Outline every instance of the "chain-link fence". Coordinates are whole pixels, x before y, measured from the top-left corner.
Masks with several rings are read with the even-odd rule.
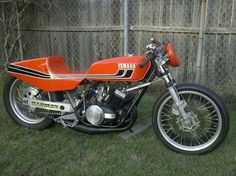
[[[229,0],[227,1],[220,0],[216,1],[208,1],[207,8],[206,24],[206,28],[204,38],[204,45],[202,59],[202,82],[207,85],[224,94],[233,95],[235,96],[236,92],[236,49],[236,21],[235,16],[236,8],[236,4],[235,0]]]
[[[102,58],[122,55],[123,39],[122,16],[122,2],[115,0],[91,0],[87,1],[83,0],[77,1],[70,0],[66,2],[62,0],[47,1],[50,3],[48,10],[34,5],[26,15],[25,17],[23,41],[25,41],[25,49],[24,56],[27,58],[44,56],[49,55],[61,55],[65,57],[69,65],[76,69],[86,70],[92,62]]]
[[[51,55],[61,55],[65,57],[67,63],[74,69],[86,70],[92,62],[101,59],[116,56],[120,56],[127,52],[142,56],[145,52],[145,45],[150,42],[150,38],[154,37],[160,41],[170,41],[174,43],[178,55],[181,60],[181,65],[178,69],[173,69],[175,76],[179,82],[194,82],[197,70],[201,75],[200,82],[214,89],[219,93],[223,95],[235,95],[236,91],[236,52],[235,48],[236,44],[236,22],[235,18],[236,4],[235,0],[137,0],[67,0],[66,2],[62,0],[44,0],[43,3],[32,4],[26,10],[22,19],[23,22],[22,27],[23,33],[22,37],[24,58],[33,58]],[[203,32],[203,36],[199,35],[201,29]],[[199,58],[200,65],[196,65]],[[2,8],[2,12],[7,8]],[[0,34],[1,39],[4,34]],[[4,55],[0,54],[3,59]]]

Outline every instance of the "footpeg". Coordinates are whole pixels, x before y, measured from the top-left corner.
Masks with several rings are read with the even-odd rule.
[[[71,128],[75,127],[78,123],[79,121],[74,113],[70,114],[69,114],[61,116],[55,119],[55,121],[62,124],[65,128],[67,127],[71,127]],[[74,122],[69,122],[72,121]]]

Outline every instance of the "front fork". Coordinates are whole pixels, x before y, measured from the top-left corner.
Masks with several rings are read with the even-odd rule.
[[[178,92],[175,86],[176,86],[175,80],[173,78],[167,69],[162,65],[160,65],[158,69],[162,76],[162,77],[166,84],[167,89],[168,89],[173,101],[177,107],[185,124],[191,123],[185,109],[187,105],[187,103],[183,100],[181,100]]]

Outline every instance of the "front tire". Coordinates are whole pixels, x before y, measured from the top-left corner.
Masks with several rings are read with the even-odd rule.
[[[18,79],[11,76],[8,76],[5,81],[5,83],[3,93],[3,98],[5,107],[8,113],[14,122],[18,125],[29,128],[40,130],[44,129],[50,126],[53,122],[53,120],[49,119],[49,115],[41,115],[37,113],[37,109],[33,109],[28,106],[23,104],[23,98],[33,98],[37,99],[37,98],[48,101],[56,100],[56,97],[54,93],[45,92],[37,88],[25,83]]]
[[[184,84],[176,86],[176,87],[181,99],[184,99],[188,105],[185,109],[191,117],[193,122],[193,126],[184,126],[181,120],[180,114],[175,104],[174,104],[168,91],[163,94],[157,101],[154,107],[152,120],[153,126],[155,133],[165,146],[171,150],[176,152],[188,154],[202,154],[207,153],[213,150],[221,144],[226,136],[228,131],[229,125],[229,117],[227,109],[225,105],[219,96],[209,89],[203,86],[194,84]]]

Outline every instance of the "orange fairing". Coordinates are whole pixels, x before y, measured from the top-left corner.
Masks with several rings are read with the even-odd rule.
[[[175,55],[175,50],[173,45],[171,44],[173,43],[168,42],[166,45],[165,55],[168,55],[170,59],[167,63],[167,64],[172,66],[175,67],[179,66],[180,63],[178,58],[176,54]]]
[[[56,91],[71,90],[76,88],[76,86],[86,79],[89,80],[112,81],[129,81],[127,82],[141,81],[145,76],[149,69],[151,64],[149,63],[144,67],[140,69],[139,64],[144,61],[145,57],[143,56],[130,56],[122,57],[107,59],[100,61],[96,62],[89,68],[87,72],[83,72],[77,71],[71,69],[66,65],[65,65],[63,57],[57,56],[51,56],[53,57],[48,57],[28,60],[12,63],[8,67],[8,72],[13,76],[43,90],[48,91]]]
[[[27,60],[10,64],[8,68],[8,72],[13,76],[43,90],[48,91],[55,91],[70,90],[75,88],[80,82],[84,80],[84,76],[73,78],[74,75],[84,75],[84,73],[82,72],[75,71],[70,69],[64,64],[64,60],[63,57],[57,56],[51,56],[53,57],[48,57],[36,59]]]

